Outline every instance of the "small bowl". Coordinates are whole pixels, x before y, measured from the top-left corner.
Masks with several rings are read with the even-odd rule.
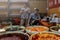
[[[50,26],[50,30],[55,33],[60,33],[58,30],[51,29],[53,28],[58,26],[52,26],[51,28]]]

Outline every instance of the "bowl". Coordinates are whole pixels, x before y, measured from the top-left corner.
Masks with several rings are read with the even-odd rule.
[[[60,25],[59,27],[57,26],[52,26],[51,28],[50,26],[50,30],[55,33],[60,33],[59,29],[60,31]]]
[[[2,29],[5,29],[7,31],[24,31],[25,29],[25,27],[23,26],[13,25],[11,26],[7,26]]]
[[[44,26],[32,26],[34,27],[30,26],[32,27],[27,27],[26,29],[27,33],[34,34],[40,32],[49,31],[49,28]]]
[[[60,35],[56,33],[50,32],[39,32],[41,33],[32,34],[29,39],[30,40],[60,40]]]
[[[25,33],[19,32],[8,32],[10,33],[7,32],[5,33],[1,33],[0,36],[0,40],[29,40],[29,35]]]

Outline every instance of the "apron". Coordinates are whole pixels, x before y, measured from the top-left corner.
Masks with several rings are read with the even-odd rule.
[[[38,15],[33,15],[31,18],[29,23],[31,24],[29,25],[32,25],[32,21],[38,19]]]

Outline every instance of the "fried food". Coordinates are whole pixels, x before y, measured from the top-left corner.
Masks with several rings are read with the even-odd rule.
[[[40,34],[40,33],[32,36],[32,40],[60,40],[60,36],[55,34],[50,33],[46,33]]]
[[[38,31],[36,32],[41,31],[39,32],[43,31],[48,30],[47,28],[43,27],[28,27],[25,29],[32,31]]]

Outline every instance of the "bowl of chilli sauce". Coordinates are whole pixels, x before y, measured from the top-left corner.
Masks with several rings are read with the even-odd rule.
[[[35,26],[31,27],[27,27],[26,29],[27,33],[34,34],[40,32],[44,32],[49,30],[49,28],[44,26]]]
[[[32,34],[29,39],[32,40],[60,40],[60,35],[56,33],[50,32],[44,32],[40,33]]]
[[[0,40],[29,40],[29,35],[25,33],[20,33],[22,32],[18,33],[6,33],[0,34]]]

